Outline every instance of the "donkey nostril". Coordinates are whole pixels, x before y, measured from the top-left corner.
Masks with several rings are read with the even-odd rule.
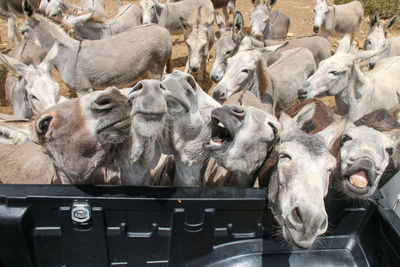
[[[298,207],[296,207],[292,209],[291,215],[293,222],[297,223],[298,224],[302,224],[303,222],[303,218],[304,220],[303,215],[301,209]]]
[[[219,80],[219,76],[217,74],[213,74],[212,76],[211,74],[211,78],[214,82],[218,82]]]
[[[375,65],[375,63],[371,62],[369,62],[368,65],[370,69],[373,69]]]
[[[236,114],[241,115],[243,114],[244,110],[239,107],[235,106],[233,107],[232,108],[232,112]]]
[[[300,89],[298,92],[298,96],[299,100],[303,100],[307,98],[307,91],[303,89]]]
[[[196,73],[197,72],[198,72],[200,68],[198,67],[192,67],[191,70]]]
[[[104,99],[99,99],[95,101],[96,103],[97,104],[101,106],[104,106],[109,104],[113,101],[111,99],[107,98],[102,98]]]

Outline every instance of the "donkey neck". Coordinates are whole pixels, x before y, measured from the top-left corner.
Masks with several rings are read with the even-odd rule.
[[[47,18],[39,14],[35,14],[35,19],[40,23],[33,29],[36,30],[36,36],[37,40],[43,48],[47,51],[49,51],[54,43],[56,41],[63,46],[72,48],[78,45],[79,41],[76,40],[71,37],[62,29],[60,25],[59,25]]]
[[[263,104],[267,104],[272,106],[274,110],[273,96],[274,92],[270,92],[269,93],[268,88],[270,88],[269,84],[271,83],[271,77],[269,73],[264,74],[262,69],[259,69],[261,65],[259,65],[249,88],[249,92],[250,90],[256,97],[260,99]]]
[[[170,11],[167,4],[165,4],[159,3],[158,6],[161,10],[158,15],[156,11],[157,23],[158,24],[168,29],[170,25],[169,24],[170,20],[171,21],[170,15]]]
[[[390,39],[385,38],[384,48],[383,46],[384,51],[379,57],[379,59],[382,59],[390,56],[391,48],[392,48],[391,43],[389,40]]]
[[[329,6],[328,9],[329,10],[325,17],[324,22],[324,24],[325,30],[331,33],[333,33],[335,29],[335,20],[336,10],[334,6]]]

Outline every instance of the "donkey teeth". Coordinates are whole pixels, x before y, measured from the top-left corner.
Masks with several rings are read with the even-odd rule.
[[[224,124],[221,122],[219,122],[218,125],[220,127],[225,128]]]
[[[357,180],[352,177],[350,177],[350,183],[356,187],[362,189],[366,187],[367,185],[367,183],[360,181]]]

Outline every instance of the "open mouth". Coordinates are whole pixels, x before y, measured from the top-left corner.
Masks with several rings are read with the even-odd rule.
[[[212,151],[219,150],[227,146],[231,142],[233,141],[234,137],[234,133],[228,129],[220,119],[214,116],[212,116],[211,125],[211,138],[209,142],[205,144],[205,149]]]
[[[369,191],[376,179],[375,176],[371,170],[370,172],[370,168],[366,168],[360,167],[354,166],[356,167],[350,167],[345,173],[343,177],[345,187],[352,192],[358,194],[365,194],[369,192]],[[372,163],[368,164],[372,165]]]

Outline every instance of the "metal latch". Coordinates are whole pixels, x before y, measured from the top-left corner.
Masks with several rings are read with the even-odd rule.
[[[399,194],[396,201],[395,202],[392,207],[392,210],[395,211],[398,206],[400,202],[400,194]]]
[[[88,202],[86,201],[77,201],[73,203],[71,211],[71,219],[75,222],[82,225],[87,225],[91,218],[91,208]]]

